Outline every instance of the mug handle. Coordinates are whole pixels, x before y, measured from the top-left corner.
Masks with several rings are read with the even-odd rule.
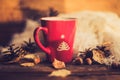
[[[48,54],[50,54],[50,49],[47,47],[43,46],[43,45],[40,41],[39,37],[39,33],[40,31],[44,31],[47,36],[48,32],[48,29],[44,27],[37,27],[34,32],[34,37],[35,41],[39,48],[40,48],[45,52]]]

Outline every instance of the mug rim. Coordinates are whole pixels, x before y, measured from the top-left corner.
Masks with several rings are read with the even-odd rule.
[[[76,18],[66,17],[44,17],[40,18],[40,20],[53,21],[71,21],[76,20]]]

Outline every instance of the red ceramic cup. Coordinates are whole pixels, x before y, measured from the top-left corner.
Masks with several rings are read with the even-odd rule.
[[[44,23],[42,27],[35,28],[37,29],[34,32],[34,37],[35,41],[41,50],[42,49],[46,54],[47,52],[47,54],[49,58],[48,60],[51,62],[53,62],[54,58],[56,58],[56,59],[64,62],[67,63],[71,62],[73,55],[73,49],[74,37],[76,29],[75,22],[76,24],[76,20],[73,18],[67,18],[51,17],[43,17],[45,18],[41,18],[42,23]],[[45,46],[40,42],[39,33],[41,31],[43,31],[45,34],[46,38],[47,46]]]

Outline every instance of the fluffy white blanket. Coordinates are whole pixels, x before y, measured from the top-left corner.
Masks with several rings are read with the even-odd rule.
[[[74,53],[77,54],[79,50],[80,51],[84,51],[84,50],[89,48],[93,48],[98,45],[101,44],[103,44],[105,42],[111,42],[112,44],[110,46],[110,50],[114,56],[115,56],[114,61],[119,63],[120,59],[120,18],[117,14],[110,12],[101,12],[87,11],[83,11],[81,12],[69,14],[62,14],[58,16],[62,17],[77,18],[77,27],[75,39],[74,48]],[[109,60],[108,58],[106,63],[105,61],[106,65],[108,62],[113,62],[110,60],[114,60],[109,58]]]

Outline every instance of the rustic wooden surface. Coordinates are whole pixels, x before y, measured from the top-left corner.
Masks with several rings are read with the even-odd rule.
[[[54,69],[51,65],[51,64],[42,63],[33,67],[24,67],[17,65],[0,65],[0,80],[103,80],[101,79],[108,80],[120,80],[120,71],[118,70],[114,70],[107,67],[103,65],[80,65],[66,64],[66,69],[71,71],[72,73],[72,74],[64,78],[60,77],[51,77],[47,76],[53,71],[57,69]]]

